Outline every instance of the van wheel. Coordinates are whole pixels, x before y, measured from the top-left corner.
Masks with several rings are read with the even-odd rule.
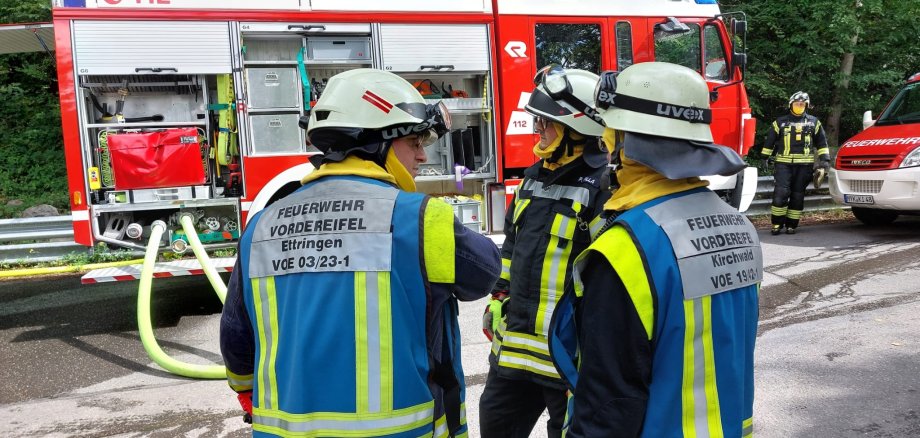
[[[852,207],[852,212],[857,219],[866,225],[873,226],[887,225],[896,220],[899,214],[895,212],[887,210],[872,209],[864,208]]]

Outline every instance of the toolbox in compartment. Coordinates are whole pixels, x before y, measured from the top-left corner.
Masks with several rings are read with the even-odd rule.
[[[199,185],[207,182],[202,159],[198,128],[176,128],[146,132],[113,132],[107,136],[107,144],[111,157],[116,189],[136,189]]]

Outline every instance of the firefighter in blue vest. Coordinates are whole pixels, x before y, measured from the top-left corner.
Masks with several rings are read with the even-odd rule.
[[[775,156],[774,189],[771,211],[772,235],[779,235],[785,227],[785,234],[795,234],[803,211],[806,188],[812,179],[819,184],[830,168],[830,157],[825,131],[817,117],[807,114],[806,109],[811,107],[809,95],[799,90],[790,97],[788,106],[790,113],[782,116],[774,121],[761,151],[764,157]]]
[[[619,188],[604,207],[612,214],[594,243],[576,258],[572,285],[556,309],[550,337],[551,352],[555,365],[573,392],[568,412],[567,437],[748,437],[752,435],[753,389],[753,355],[758,315],[758,290],[762,275],[762,255],[757,233],[747,218],[721,200],[698,175],[731,175],[746,167],[741,158],[729,148],[713,144],[709,125],[712,119],[707,85],[698,72],[672,63],[649,62],[602,74],[597,93],[597,107],[607,126],[603,139],[614,146]]]
[[[565,387],[550,360],[546,336],[555,306],[571,273],[571,262],[591,241],[592,227],[602,223],[598,218],[609,195],[608,154],[599,141],[604,129],[593,107],[593,94],[598,76],[593,73],[551,65],[539,71],[535,78],[535,87],[524,110],[534,116],[540,140],[533,152],[542,159],[526,170],[507,215],[504,230],[506,238],[502,246],[502,274],[484,317],[484,329],[493,343],[490,358],[490,369],[480,403],[480,431],[483,438],[524,438],[528,436],[544,410],[548,410],[547,434],[550,438],[560,436],[566,408]]]
[[[460,360],[458,300],[469,301],[488,296],[500,272],[500,254],[491,240],[462,226],[447,203],[418,193],[413,179],[425,157],[424,146],[450,130],[449,114],[443,105],[428,105],[412,85],[394,74],[374,69],[356,69],[334,76],[308,118],[307,133],[312,144],[324,152],[318,169],[305,177],[301,188],[254,215],[241,238],[238,263],[232,275],[221,324],[221,348],[231,388],[237,392],[245,410],[250,401],[254,436],[398,437],[467,437],[464,378]]]

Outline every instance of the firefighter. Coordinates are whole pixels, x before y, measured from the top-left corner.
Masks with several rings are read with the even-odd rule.
[[[597,218],[609,194],[607,179],[607,152],[598,140],[604,128],[592,105],[597,75],[589,72],[550,65],[540,70],[534,79],[535,87],[524,109],[535,117],[535,128],[540,138],[533,151],[541,159],[526,170],[505,220],[504,232],[506,237],[502,246],[502,273],[484,317],[484,330],[493,343],[489,359],[490,369],[480,403],[480,429],[482,437],[527,437],[546,408],[550,417],[547,425],[548,437],[560,437],[565,411],[565,388],[550,360],[546,337],[555,306],[570,275],[571,260],[590,243],[592,228],[602,222]]]
[[[790,113],[779,117],[772,125],[762,149],[761,154],[765,157],[775,156],[775,184],[771,210],[772,235],[779,235],[785,227],[785,234],[795,234],[803,211],[805,194],[809,181],[820,181],[822,175],[828,172],[830,165],[829,151],[823,126],[819,120],[805,111],[811,107],[808,94],[799,90],[790,97],[788,105]]]
[[[618,74],[604,71],[599,82],[596,105],[606,124],[604,140],[614,146],[619,188],[604,207],[612,214],[592,245],[575,260],[573,284],[558,305],[550,336],[550,349],[554,363],[573,393],[568,412],[567,437],[624,437],[751,436],[753,403],[753,355],[758,315],[758,290],[762,275],[762,255],[757,233],[746,217],[721,200],[698,175],[733,175],[746,165],[732,149],[711,143],[709,91],[703,78],[695,70],[669,63],[651,62],[632,65]]]
[[[334,76],[309,116],[307,134],[312,144],[324,152],[317,170],[306,176],[300,189],[265,208],[251,219],[241,239],[237,266],[233,271],[221,323],[221,348],[231,388],[237,392],[245,410],[250,402],[254,436],[465,436],[464,379],[460,361],[457,300],[472,301],[489,294],[500,272],[500,254],[491,240],[462,226],[447,203],[415,192],[414,176],[425,159],[424,147],[449,130],[449,115],[443,105],[428,105],[412,85],[392,73],[371,69],[356,69]]]

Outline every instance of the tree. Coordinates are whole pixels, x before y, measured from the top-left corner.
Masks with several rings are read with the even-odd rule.
[[[748,46],[749,60],[746,83],[755,117],[763,121],[771,121],[787,111],[788,97],[799,89],[809,93],[814,107],[810,112],[822,119],[838,140],[831,140],[832,147],[861,130],[862,112],[868,109],[879,110],[907,76],[920,68],[920,55],[915,50],[920,44],[920,34],[916,33],[912,22],[920,13],[920,0],[862,0],[862,7],[856,8],[854,0],[788,0],[780,2],[769,0],[730,0],[721,2],[724,11],[742,10],[747,13],[749,24]],[[758,138],[764,138],[769,122],[759,124]]]
[[[64,161],[57,89],[55,62],[52,53],[27,53],[23,54],[0,55],[0,120],[0,185],[0,200],[7,198],[33,199],[37,202],[51,203],[59,207],[67,207],[66,169]],[[47,21],[51,19],[50,0],[0,0],[0,22],[6,23]]]

